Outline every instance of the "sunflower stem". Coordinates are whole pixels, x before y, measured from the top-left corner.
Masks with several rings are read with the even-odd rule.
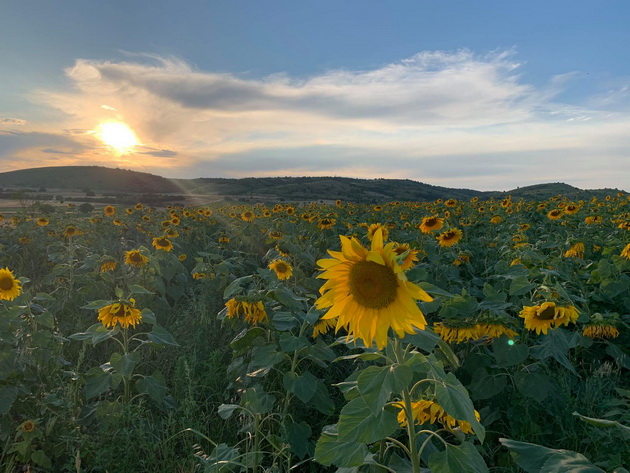
[[[414,423],[411,395],[407,386],[402,391],[402,396],[406,420],[406,425],[408,440],[408,451],[412,467],[412,473],[420,473],[420,459],[416,441],[416,435]],[[405,364],[405,354],[402,349],[400,340],[394,337],[393,346],[397,364]]]

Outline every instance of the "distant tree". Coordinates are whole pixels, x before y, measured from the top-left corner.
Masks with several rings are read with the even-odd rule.
[[[90,213],[94,210],[94,206],[91,204],[86,202],[79,205],[78,210],[82,213],[86,214]]]
[[[64,203],[64,197],[61,195],[56,195],[55,198],[59,203]]]
[[[90,190],[88,190],[85,192],[85,196],[90,197],[91,197],[95,196],[95,192]]]

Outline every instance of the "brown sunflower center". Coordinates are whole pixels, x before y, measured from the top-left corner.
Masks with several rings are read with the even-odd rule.
[[[285,263],[280,262],[278,263],[277,263],[275,267],[276,271],[280,273],[284,273],[287,272],[287,267]]]
[[[442,238],[443,241],[448,241],[456,238],[456,233],[452,231],[449,231],[444,234]]]
[[[163,247],[169,246],[169,242],[168,240],[164,238],[161,238],[157,240],[157,244],[160,246],[165,246]]]
[[[0,289],[4,291],[8,291],[14,288],[14,283],[13,279],[9,276],[3,276],[5,277],[0,277]]]
[[[437,218],[433,217],[426,220],[425,221],[425,225],[429,227],[435,226],[437,223]]]
[[[544,320],[551,320],[554,318],[555,312],[555,308],[552,306],[548,306],[542,311],[538,314],[538,318]]]
[[[395,274],[390,268],[371,261],[362,261],[355,264],[350,271],[349,280],[350,293],[358,303],[364,307],[369,308],[379,309],[387,307],[396,299],[398,284],[398,280]]]
[[[142,261],[142,257],[140,253],[136,252],[135,253],[131,253],[129,256],[129,259],[134,262],[138,262]]]

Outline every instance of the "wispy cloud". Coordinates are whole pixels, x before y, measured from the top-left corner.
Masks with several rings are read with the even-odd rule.
[[[22,119],[16,118],[0,118],[0,127],[1,125],[12,126],[23,126],[27,124],[27,121]]]
[[[42,125],[30,139],[23,138],[19,157],[36,151],[45,160],[43,149],[70,150],[90,162],[121,164],[174,177],[266,175],[343,175],[369,177],[404,177],[438,184],[483,189],[512,187],[546,181],[563,181],[584,187],[626,185],[630,177],[624,165],[630,145],[627,89],[620,81],[607,95],[576,103],[564,103],[558,98],[580,74],[572,71],[550,78],[548,84],[536,87],[523,81],[516,53],[511,50],[482,55],[465,50],[453,52],[425,51],[410,58],[369,70],[335,70],[300,79],[282,73],[262,78],[198,71],[180,59],[134,54],[131,62],[113,62],[80,59],[65,72],[74,85],[73,90],[37,90],[31,100],[62,112],[63,120]],[[122,120],[132,127],[142,143],[133,155],[113,158],[91,132],[103,120]],[[15,144],[8,148],[0,144],[0,161],[16,157]],[[617,172],[603,172],[602,162]]]

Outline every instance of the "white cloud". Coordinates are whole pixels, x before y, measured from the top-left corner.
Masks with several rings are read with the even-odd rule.
[[[390,176],[411,178],[431,183],[481,189],[505,188],[545,181],[593,181],[588,187],[628,185],[628,171],[624,172],[630,141],[627,134],[630,118],[615,102],[615,109],[605,106],[611,97],[624,97],[627,90],[620,84],[604,98],[582,103],[562,103],[557,99],[579,74],[571,71],[551,78],[546,86],[536,87],[523,82],[515,51],[501,51],[481,56],[464,49],[456,52],[426,51],[399,62],[364,71],[336,70],[300,79],[281,74],[255,79],[195,70],[181,59],[135,54],[134,61],[117,63],[80,59],[65,72],[75,87],[69,91],[38,90],[32,99],[63,112],[64,121],[43,126],[42,132],[61,133],[92,149],[84,159],[104,159],[105,154],[90,131],[102,120],[118,119],[130,125],[143,144],[135,155],[124,158],[127,164],[166,175],[187,177],[225,175],[331,174],[370,177]],[[616,174],[601,174],[601,162],[617,168]]]

